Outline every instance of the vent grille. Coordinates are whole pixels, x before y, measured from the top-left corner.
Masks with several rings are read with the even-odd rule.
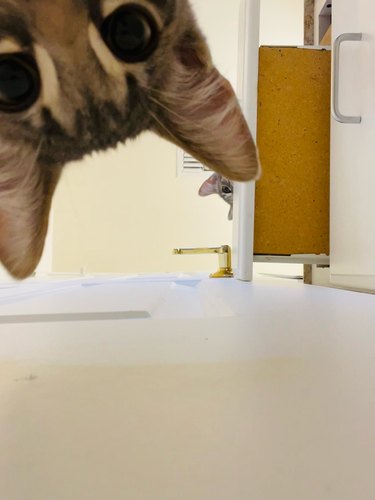
[[[211,170],[189,154],[184,151],[179,149],[177,153],[178,161],[178,174],[191,173],[198,173],[207,172]]]

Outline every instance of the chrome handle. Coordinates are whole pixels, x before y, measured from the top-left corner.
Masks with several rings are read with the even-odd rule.
[[[340,123],[351,124],[359,124],[362,120],[361,116],[346,116],[341,113],[339,109],[339,88],[340,66],[340,58],[341,46],[343,42],[348,41],[360,41],[363,39],[363,35],[360,33],[345,33],[340,35],[336,38],[334,42],[333,53],[333,79],[332,102],[332,114],[335,120]]]

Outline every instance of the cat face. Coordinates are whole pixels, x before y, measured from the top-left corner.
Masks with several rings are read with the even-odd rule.
[[[199,193],[200,196],[208,196],[213,194],[217,194],[221,198],[230,205],[230,210],[228,214],[228,220],[233,220],[233,195],[234,187],[232,182],[228,179],[216,173],[212,175],[204,182],[200,188]]]
[[[146,130],[151,130],[179,146],[216,171],[234,180],[247,181],[258,176],[258,161],[255,147],[231,86],[213,66],[208,48],[186,0],[1,0],[0,9],[0,259],[10,273],[19,278],[26,277],[35,269],[43,249],[51,200],[63,165],[94,151],[107,149],[136,136]]]

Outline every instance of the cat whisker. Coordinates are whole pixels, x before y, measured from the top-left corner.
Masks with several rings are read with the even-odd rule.
[[[173,115],[177,118],[180,118],[180,115],[174,110],[170,107],[164,103],[161,102],[156,98],[152,96],[149,96],[149,100],[150,100],[155,104],[161,108],[162,108],[168,112],[168,113]]]
[[[143,88],[145,90],[149,93],[152,94],[157,94],[164,98],[177,100],[177,99],[182,102],[186,102],[189,101],[189,97],[182,95],[177,95],[173,92],[155,88],[144,85]]]
[[[174,137],[174,135],[171,131],[166,125],[166,124],[161,121],[152,111],[149,111],[150,115],[155,121],[158,125],[164,129],[169,136]]]

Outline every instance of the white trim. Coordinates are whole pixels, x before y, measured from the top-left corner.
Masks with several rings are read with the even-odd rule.
[[[268,255],[254,255],[254,262],[259,263],[270,263],[301,264],[307,264],[323,266],[330,266],[330,257],[326,255],[300,254],[296,254],[288,256]]]
[[[239,84],[239,89],[243,89],[240,98],[243,102],[243,110],[254,138],[256,138],[257,124],[258,80],[259,54],[260,26],[260,0],[244,0],[241,7],[240,18]],[[233,266],[236,279],[243,281],[253,281],[253,268],[254,228],[255,194],[255,183],[239,184],[235,183],[233,221]]]
[[[330,281],[332,285],[350,290],[362,291],[369,292],[375,292],[375,275],[356,275],[334,274],[331,273]]]

